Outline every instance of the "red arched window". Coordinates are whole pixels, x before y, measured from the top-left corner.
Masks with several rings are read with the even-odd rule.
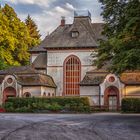
[[[67,58],[66,59],[64,62],[64,95],[67,96],[79,95],[80,94],[79,83],[81,79],[81,63],[78,57],[73,55],[72,55]]]

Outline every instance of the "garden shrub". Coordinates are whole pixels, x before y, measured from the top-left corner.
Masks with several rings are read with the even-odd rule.
[[[54,112],[59,111],[70,112],[68,111],[75,112],[90,112],[90,106],[89,101],[87,97],[61,97],[43,98],[37,98],[33,97],[31,98],[9,98],[5,104],[4,105],[5,108],[7,112],[34,112],[44,110],[52,111]]]
[[[122,100],[122,108],[121,106],[122,112],[138,113],[140,113],[140,98],[125,98],[123,99]]]

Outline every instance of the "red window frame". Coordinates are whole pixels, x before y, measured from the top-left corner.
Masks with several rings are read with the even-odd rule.
[[[63,95],[66,96],[79,96],[80,94],[80,86],[79,84],[81,80],[81,63],[80,59],[76,56],[75,55],[71,55],[67,57],[64,62],[64,69],[63,76],[64,74],[63,89],[64,87]]]

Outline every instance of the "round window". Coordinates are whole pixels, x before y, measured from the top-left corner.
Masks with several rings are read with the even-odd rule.
[[[31,95],[29,92],[25,92],[27,93],[24,93],[24,97],[28,98],[32,96]]]
[[[8,84],[10,84],[14,81],[13,80],[12,78],[8,78],[7,81]]]
[[[110,77],[109,78],[109,82],[114,82],[115,80],[116,79],[112,76]]]

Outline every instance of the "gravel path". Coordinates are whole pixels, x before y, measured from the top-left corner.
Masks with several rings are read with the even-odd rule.
[[[97,113],[95,114],[80,114],[76,115],[72,114],[21,114],[0,114],[0,140],[140,140],[140,115],[122,115],[118,113]]]

